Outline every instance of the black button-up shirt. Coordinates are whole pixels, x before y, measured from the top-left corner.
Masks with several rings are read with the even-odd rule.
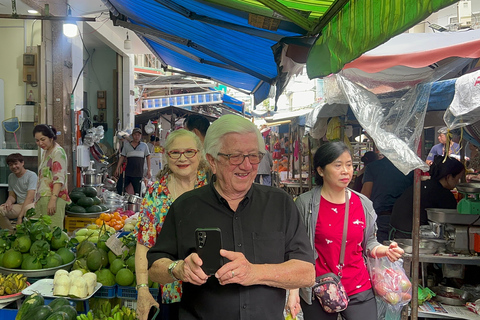
[[[156,260],[167,257],[173,260],[184,259],[195,250],[195,228],[221,228],[224,249],[243,253],[248,261],[254,264],[278,264],[293,259],[314,263],[313,252],[303,223],[291,197],[281,189],[260,185],[254,183],[234,213],[229,206],[227,201],[219,195],[212,184],[193,190],[182,195],[171,206],[156,243],[148,252],[149,268]],[[183,283],[183,293],[180,309],[180,319],[256,319],[282,319],[286,290],[263,285],[244,286],[236,284],[221,285],[212,275],[204,285],[198,286],[188,283]]]

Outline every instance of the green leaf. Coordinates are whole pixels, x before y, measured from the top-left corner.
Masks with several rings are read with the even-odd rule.
[[[26,218],[30,218],[34,216],[35,216],[36,213],[35,208],[31,208],[29,209],[28,209],[25,215]]]
[[[56,238],[60,238],[60,237],[62,234],[62,229],[60,227],[56,226],[54,229],[54,230],[52,234],[52,236]]]

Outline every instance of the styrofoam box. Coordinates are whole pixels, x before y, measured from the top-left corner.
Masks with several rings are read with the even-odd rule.
[[[21,122],[33,122],[34,120],[34,105],[23,105],[17,104],[15,107],[15,115],[19,120]]]

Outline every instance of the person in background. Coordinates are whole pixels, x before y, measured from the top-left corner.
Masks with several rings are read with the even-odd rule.
[[[342,242],[346,204],[349,200],[348,228],[344,262],[341,279],[350,300],[347,309],[341,312],[343,319],[377,319],[377,313],[376,302],[369,275],[364,258],[368,256],[375,258],[387,257],[391,261],[396,261],[405,253],[396,243],[392,243],[388,246],[381,245],[376,238],[376,215],[371,201],[363,195],[347,188],[353,176],[353,165],[350,150],[343,142],[332,142],[322,145],[315,153],[313,161],[315,172],[315,180],[316,186],[311,190],[299,196],[295,202],[300,212],[307,229],[312,247],[315,253],[315,269],[317,277],[331,272],[338,274],[340,270],[338,265]],[[285,309],[295,318],[302,306],[304,320],[337,319],[338,314],[325,312],[318,301],[312,295],[312,287],[306,287],[290,291]]]
[[[0,228],[13,231],[13,227],[10,220],[17,219],[17,224],[21,224],[27,210],[34,207],[34,202],[37,183],[37,174],[24,168],[24,157],[19,153],[14,153],[7,156],[6,161],[7,164],[12,173],[8,176],[8,197],[5,203],[0,206]]]
[[[279,189],[253,183],[265,148],[263,137],[252,122],[237,115],[229,114],[216,119],[209,128],[204,143],[206,156],[214,175],[211,183],[204,187],[184,193],[171,206],[155,245],[148,251],[149,275],[152,280],[164,284],[179,280],[183,281],[183,294],[180,306],[179,320],[192,319],[283,319],[286,289],[310,286],[314,284],[314,264],[313,253],[302,221],[290,195]],[[203,261],[195,251],[195,232],[196,228],[220,228],[224,247],[219,252],[225,263],[212,276],[208,276],[201,268]]]
[[[210,125],[209,121],[205,116],[197,114],[191,114],[186,117],[186,118],[184,122],[184,125],[187,130],[190,131],[194,132],[200,139],[203,144],[205,137],[205,136]]]
[[[413,184],[413,171],[406,175],[396,168],[393,164],[386,156],[381,159],[370,163],[366,168],[364,175],[361,193],[368,197],[373,203],[374,209],[378,216],[376,221],[378,229],[377,234],[377,239],[382,243],[389,239],[390,225],[390,218],[395,202],[403,193],[407,188]]]
[[[154,245],[161,230],[168,211],[174,200],[186,191],[201,187],[206,183],[205,169],[207,165],[203,158],[203,146],[198,137],[192,132],[183,129],[179,129],[169,134],[166,141],[164,157],[167,165],[157,176],[157,180],[153,186],[149,188],[143,200],[138,220],[135,229],[135,234],[137,241],[135,260],[138,297],[137,302],[137,313],[139,320],[146,320],[150,307],[158,304],[148,290],[147,251]],[[161,308],[160,319],[178,319],[178,307],[182,291],[182,284],[177,281],[161,286]]]
[[[354,191],[361,192],[363,185],[363,180],[364,172],[366,168],[367,165],[374,161],[378,160],[378,154],[372,151],[367,151],[361,158],[361,160],[364,164],[363,168],[357,172],[357,175],[355,179],[354,184],[352,188]]]
[[[150,136],[150,140],[147,144],[148,149],[150,153],[150,154],[154,153],[154,148],[155,144],[154,146],[155,141],[160,141],[155,139],[159,139],[158,138],[154,136],[156,135],[152,135]]]
[[[56,142],[57,136],[57,130],[51,125],[41,124],[34,127],[33,133],[36,143],[43,151],[38,170],[38,179],[35,200],[36,217],[48,214],[51,218],[52,222],[51,227],[59,226],[62,230],[64,226],[65,206],[71,202],[68,192],[67,157],[65,150]]]
[[[271,174],[273,163],[273,161],[272,156],[268,150],[265,150],[265,153],[258,167],[257,175],[255,179],[255,182],[270,186],[272,185]]]
[[[456,209],[457,205],[457,201],[451,191],[459,182],[465,171],[463,164],[454,158],[441,156],[435,156],[433,163],[429,169],[430,179],[421,182],[420,209],[420,225],[424,225],[428,224],[428,218],[426,208],[433,208]],[[393,208],[391,219],[391,230],[390,239],[411,238],[413,219],[413,186],[410,186],[397,200]]]
[[[116,177],[120,176],[122,169],[122,165],[125,160],[127,161],[123,183],[125,190],[130,183],[131,183],[135,194],[140,195],[141,193],[141,181],[144,176],[143,170],[145,159],[147,163],[147,169],[146,178],[151,179],[150,154],[147,145],[143,142],[141,142],[142,131],[139,127],[132,130],[132,142],[125,140],[117,166],[115,173]]]
[[[448,131],[446,127],[443,127],[438,130],[438,139],[439,143],[433,146],[430,151],[427,157],[426,162],[430,166],[433,162],[434,158],[437,154],[441,156],[445,154],[445,146],[447,142],[447,138],[446,135]],[[460,151],[460,147],[458,143],[453,141],[453,140],[454,139],[450,140],[450,144],[448,150],[448,155],[459,155]]]

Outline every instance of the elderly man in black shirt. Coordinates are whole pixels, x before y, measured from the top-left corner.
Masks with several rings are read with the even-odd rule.
[[[290,196],[282,190],[253,183],[265,148],[262,136],[252,122],[235,115],[224,115],[213,123],[208,130],[204,144],[207,158],[214,174],[212,183],[207,186],[185,193],[172,204],[155,245],[148,251],[149,275],[152,280],[163,284],[183,280],[183,293],[179,315],[179,319],[282,319],[286,289],[303,287],[313,285],[315,278],[313,254],[306,231],[295,205]],[[220,228],[222,233],[223,248],[220,252],[226,263],[212,276],[207,276],[201,268],[203,262],[195,251],[195,232],[196,228]]]

